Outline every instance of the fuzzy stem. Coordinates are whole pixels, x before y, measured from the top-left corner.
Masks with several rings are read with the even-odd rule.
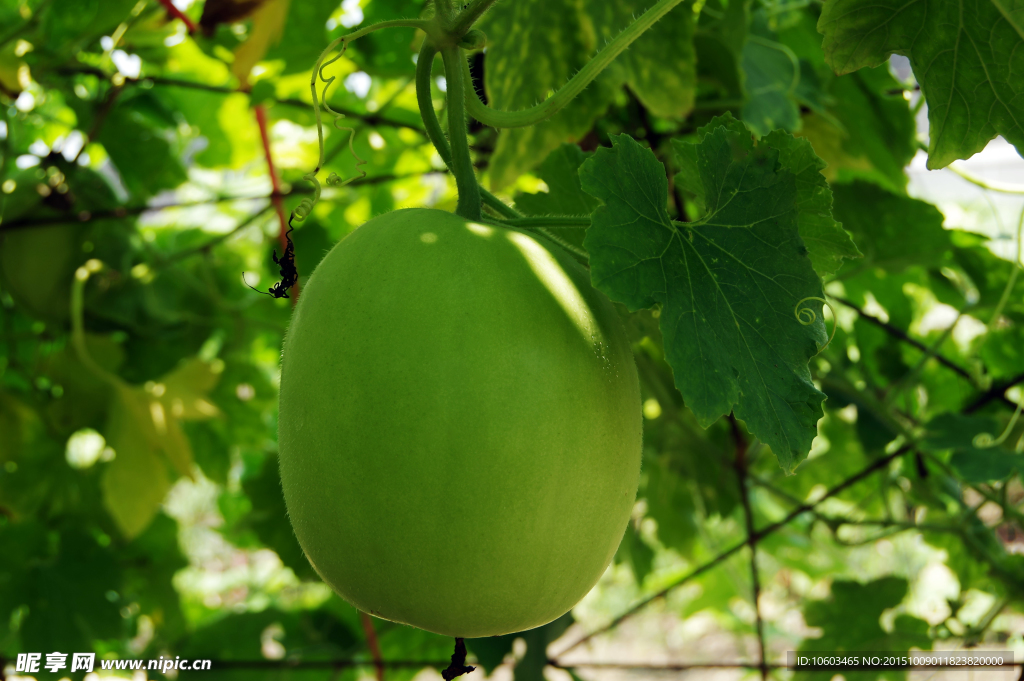
[[[484,104],[472,87],[466,89],[466,103],[468,114],[485,125],[497,128],[513,128],[529,126],[550,118],[579,94],[589,84],[620,54],[645,31],[683,0],[659,0],[604,47],[578,72],[554,94],[539,104],[521,111],[499,111]],[[468,63],[463,68],[468,74]]]
[[[497,0],[472,0],[468,5],[466,9],[459,14],[455,22],[451,28],[451,31],[454,35],[462,37],[490,7]]]
[[[476,179],[469,148],[467,122],[464,102],[465,98],[463,74],[460,62],[466,63],[461,54],[461,49],[456,46],[442,48],[442,58],[444,63],[447,82],[447,92],[449,137],[452,153],[451,169],[455,177],[459,195],[456,213],[470,220],[479,220],[481,216],[481,203],[479,186]]]
[[[419,109],[427,137],[434,146],[445,165],[450,168],[452,164],[451,148],[448,144],[433,108],[433,103],[431,95],[431,72],[433,63],[437,50],[429,40],[425,40],[417,58],[415,80],[417,100]]]
[[[437,50],[429,41],[425,41],[417,59],[416,77],[415,81],[417,100],[426,135],[447,167],[451,170],[452,162],[452,152],[435,112],[431,95],[431,69]],[[522,217],[519,213],[484,188],[479,187],[481,198],[483,202],[505,217],[514,219]]]

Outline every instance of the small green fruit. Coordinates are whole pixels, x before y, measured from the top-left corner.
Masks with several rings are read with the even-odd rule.
[[[379,216],[353,232],[327,255],[303,288],[283,350],[279,431],[281,478],[289,515],[301,546],[320,576],[351,604],[376,616],[450,636],[479,638],[538,627],[564,614],[592,588],[614,555],[631,513],[639,478],[642,428],[638,380],[630,347],[613,306],[590,286],[588,273],[558,247],[523,232],[476,224],[440,210],[410,209]]]

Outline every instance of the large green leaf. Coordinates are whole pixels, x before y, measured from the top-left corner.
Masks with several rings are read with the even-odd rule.
[[[908,180],[904,169],[917,151],[914,119],[907,100],[902,95],[900,84],[890,75],[886,64],[840,77],[832,78],[826,87],[829,103],[824,114],[811,114],[805,117],[799,134],[811,140],[815,151],[827,164],[823,172],[830,182],[862,179],[875,182],[895,191],[903,191]]]
[[[796,175],[780,166],[778,152],[723,124],[708,131],[680,162],[697,162],[683,177],[708,211],[700,221],[687,224],[670,221],[666,210],[667,184],[663,167],[654,156],[626,135],[613,138],[613,149],[601,149],[580,168],[583,188],[606,204],[596,210],[585,243],[590,254],[593,285],[632,310],[660,305],[666,355],[686,403],[704,427],[733,410],[751,432],[771,446],[784,470],[792,471],[810,449],[824,396],[811,382],[807,362],[826,341],[822,322],[803,327],[793,310],[805,298],[822,296],[821,285],[798,233],[798,195]],[[810,306],[820,314],[820,303]]]
[[[849,235],[832,216],[832,193],[822,173],[826,164],[817,156],[809,143],[781,131],[774,131],[763,140],[767,145],[779,151],[779,163],[796,175],[799,234],[805,245],[815,270],[821,276],[831,275],[838,270],[844,259],[859,258],[861,254]]]
[[[849,652],[885,651],[908,652],[913,646],[927,650],[931,648],[927,622],[906,614],[897,615],[890,631],[883,630],[880,621],[883,612],[900,604],[906,595],[908,587],[906,579],[897,577],[884,577],[868,583],[840,580],[833,582],[830,599],[808,602],[804,609],[804,619],[809,626],[820,627],[823,633],[819,638],[804,640],[797,652],[826,651],[834,655]],[[889,679],[905,679],[905,672],[887,671],[844,671],[844,676],[852,681],[869,681],[883,676]],[[834,671],[797,672],[796,678],[804,680],[827,680],[833,677]]]
[[[928,168],[940,168],[981,151],[990,139],[1000,134],[1019,149],[1024,150],[1024,65],[1024,11],[1019,0],[834,0],[824,5],[818,26],[824,37],[823,48],[828,62],[839,75],[883,63],[892,53],[908,56],[927,101],[930,130]]]
[[[579,3],[572,0],[524,0],[514,3],[498,3],[480,25],[490,38],[484,76],[489,105],[502,110],[517,110],[532,106],[559,88],[586,63],[592,54],[651,4],[638,0],[622,3]],[[527,128],[501,131],[490,167],[492,185],[499,188],[508,185],[520,174],[531,169],[561,143],[580,139],[609,105],[617,89],[625,82],[653,113],[664,116],[684,116],[692,106],[696,76],[693,44],[694,20],[691,3],[683,3],[666,15],[567,107],[547,121]]]
[[[545,160],[539,165],[535,173],[547,185],[548,191],[535,193],[518,193],[515,197],[516,207],[525,214],[533,216],[550,215],[589,215],[600,202],[582,190],[578,172],[580,167],[588,156],[576,144],[563,144],[549,154]]]
[[[616,65],[628,86],[651,113],[664,117],[683,117],[689,112],[693,103],[696,77],[695,52],[692,41],[696,25],[692,2],[683,2],[674,8],[631,45],[628,50],[617,58]],[[589,3],[582,6],[585,14],[601,33],[602,39],[609,40],[652,4],[649,0],[620,0],[612,3]]]
[[[52,531],[37,523],[30,522],[5,527],[0,535],[0,545],[3,549],[0,561],[0,578],[4,583],[4,597],[0,597],[0,615],[6,623],[11,617],[10,606],[27,605],[28,609],[19,625],[22,649],[32,651],[92,651],[94,641],[117,637],[123,633],[123,621],[115,604],[106,595],[119,586],[120,570],[113,552],[100,546],[88,532],[79,527],[69,527],[60,532]]]
[[[588,57],[597,46],[595,38],[573,0],[524,0],[514,3],[498,3],[480,24],[491,40],[485,63],[485,86],[489,105],[501,110],[518,110],[532,106],[562,85],[586,63]],[[550,119],[534,126],[501,131],[490,166],[491,184],[496,188],[508,185],[521,173],[532,168],[550,152],[564,142],[580,139],[609,105],[615,86],[606,75],[599,78],[568,106]]]
[[[98,138],[103,145],[117,169],[124,186],[134,195],[144,198],[161,190],[175,188],[187,179],[185,171],[170,145],[163,130],[147,114],[132,107],[122,105],[114,107],[104,122]]]
[[[269,60],[283,60],[284,73],[306,72],[312,69],[317,58],[327,43],[326,21],[339,6],[338,0],[291,0],[281,38],[267,52],[265,58]]]
[[[865,256],[866,263],[895,273],[912,264],[933,265],[939,263],[951,246],[949,234],[942,226],[944,216],[933,206],[923,201],[888,191],[872,183],[858,181],[851,184],[840,184],[833,187],[835,215],[851,233]]]
[[[767,135],[770,131],[780,128],[795,132],[800,126],[800,115],[796,99],[797,91],[800,81],[800,68],[791,51],[780,43],[760,36],[750,35],[742,51],[742,64],[745,75],[745,86],[747,101],[743,108],[743,119],[751,129],[760,136]]]

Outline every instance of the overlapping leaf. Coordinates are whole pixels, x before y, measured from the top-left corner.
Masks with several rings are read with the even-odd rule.
[[[490,38],[485,67],[486,92],[490,105],[501,110],[520,110],[534,105],[562,86],[609,39],[652,3],[636,2],[580,4],[571,0],[525,0],[514,3],[497,3],[480,26]],[[644,104],[660,115],[681,116],[688,112],[693,101],[696,76],[692,40],[694,21],[691,3],[681,3],[634,43],[629,50],[567,107],[547,121],[528,128],[501,131],[491,164],[491,183],[500,188],[534,166],[561,143],[580,139],[610,104],[616,91],[626,82]]]
[[[808,454],[824,396],[811,382],[806,362],[826,340],[820,321],[809,327],[798,322],[793,309],[806,297],[822,297],[821,285],[798,233],[799,197],[796,175],[779,165],[779,153],[730,126],[712,124],[681,164],[695,163],[682,177],[707,209],[701,221],[684,225],[670,220],[666,211],[667,185],[663,167],[652,154],[627,136],[614,137],[612,149],[601,149],[580,168],[583,188],[606,204],[596,210],[586,240],[594,286],[632,309],[661,305],[660,323],[668,359],[686,403],[704,427],[733,410],[753,434],[771,446],[783,468],[790,472]]]
[[[839,184],[834,187],[835,215],[854,236],[863,249],[867,262],[890,272],[897,272],[909,265],[916,264],[928,266],[937,264],[951,246],[949,232],[943,229],[943,216],[935,207],[926,202],[886,190],[874,184],[859,181],[849,184]]]
[[[928,168],[941,168],[958,159],[965,159],[982,150],[995,135],[1002,135],[1020,150],[1024,150],[1024,63],[1024,11],[1019,0],[964,0],[956,3],[945,0],[835,0],[824,5],[818,26],[824,37],[823,47],[827,62],[841,75],[868,66],[879,66],[893,53],[908,56],[927,101],[930,131]]]
[[[830,599],[809,602],[804,609],[804,617],[808,625],[821,628],[822,636],[807,640],[800,647],[800,652],[819,651],[832,651],[836,655],[848,651],[897,651],[905,653],[913,647],[927,650],[931,648],[927,622],[906,614],[899,614],[895,618],[890,632],[882,628],[880,618],[885,610],[898,606],[906,595],[908,587],[906,580],[898,577],[884,577],[865,584],[853,581],[837,580],[832,585]],[[846,678],[867,681],[883,676],[890,679],[905,678],[905,672],[851,671],[843,673]],[[806,680],[816,679],[826,681],[834,676],[834,671],[799,672],[795,678]]]

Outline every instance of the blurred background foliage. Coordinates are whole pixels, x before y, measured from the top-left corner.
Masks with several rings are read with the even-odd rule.
[[[285,515],[276,465],[276,397],[279,349],[292,306],[254,293],[241,280],[265,288],[277,279],[271,251],[281,248],[277,200],[290,210],[310,189],[299,178],[316,164],[316,136],[308,88],[311,65],[328,41],[353,27],[429,11],[414,0],[0,0],[0,655],[9,663],[19,651],[97,652],[100,657],[200,657],[216,659],[214,678],[337,678],[384,674],[390,681],[430,673],[451,654],[451,640],[359,615],[319,582],[297,545]],[[624,131],[649,146],[674,175],[673,140],[688,141],[714,116],[729,111],[759,135],[781,127],[811,141],[834,193],[834,212],[865,257],[847,262],[826,284],[838,315],[835,341],[810,363],[815,382],[828,396],[814,449],[792,477],[784,475],[770,452],[730,418],[702,430],[675,391],[653,310],[624,315],[641,375],[646,429],[642,483],[633,518],[612,567],[573,613],[536,631],[468,643],[482,671],[528,681],[550,673],[591,678],[620,673],[596,665],[735,663],[756,667],[794,649],[1014,648],[1024,654],[1024,462],[1019,421],[1000,447],[978,449],[973,436],[1005,430],[1024,381],[1024,277],[1019,277],[1019,195],[933,206],[906,173],[927,133],[920,94],[905,60],[836,77],[823,60],[817,3],[800,0],[707,0],[678,6],[559,115],[533,128],[503,131],[472,125],[474,159],[485,184],[527,215],[589,213],[598,202],[580,191],[576,170],[590,153]],[[331,246],[373,215],[409,205],[454,209],[454,183],[423,133],[412,82],[420,34],[401,28],[362,38],[330,69],[339,78],[330,105],[346,115],[368,175],[343,188],[331,189],[293,236],[301,282]],[[488,49],[471,57],[474,85],[494,107],[519,108],[545,98],[648,4],[639,0],[505,0],[483,19]],[[346,133],[327,132],[327,172],[354,174]],[[682,219],[699,213],[692,198],[670,186],[670,212]],[[75,271],[94,258],[105,265],[85,282]],[[442,120],[444,80],[438,72],[433,95]],[[87,366],[71,332],[80,318],[79,342],[95,363]],[[273,192],[268,153],[282,184]],[[560,235],[581,245],[581,229]]]

